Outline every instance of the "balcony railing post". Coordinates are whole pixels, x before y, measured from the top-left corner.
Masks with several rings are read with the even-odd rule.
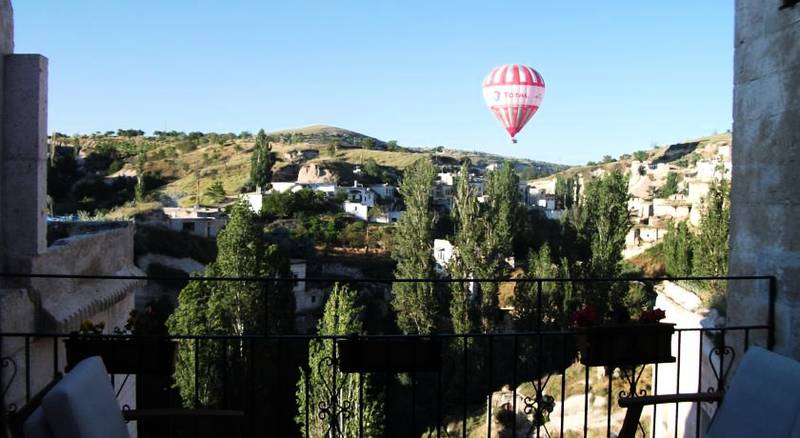
[[[775,310],[777,291],[777,280],[775,276],[770,276],[769,279],[768,323],[768,332],[767,347],[770,351],[774,349],[775,343]]]

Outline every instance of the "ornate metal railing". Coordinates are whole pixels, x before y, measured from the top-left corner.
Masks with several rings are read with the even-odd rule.
[[[80,356],[76,343],[94,341],[118,345],[127,341],[141,341],[145,349],[120,361],[121,350],[105,352],[114,358],[103,357],[118,395],[135,380],[137,406],[173,409],[185,406],[243,410],[245,416],[236,424],[187,423],[171,418],[139,425],[139,436],[219,436],[221,426],[226,436],[497,436],[561,437],[616,433],[624,411],[617,407],[616,400],[659,392],[659,385],[674,385],[679,392],[691,381],[697,392],[723,390],[734,363],[755,342],[771,348],[774,342],[773,310],[762,324],[708,328],[676,327],[672,339],[673,362],[609,368],[582,366],[576,358],[576,330],[535,327],[532,331],[517,332],[417,335],[303,335],[291,334],[138,336],[129,334],[97,335],[54,333],[0,333],[0,385],[4,422],[32,400],[47,380],[59,378]],[[692,404],[689,414],[680,413],[677,404],[674,409],[655,408],[640,426],[641,434],[661,433],[668,422],[669,436],[703,436],[704,409]],[[573,283],[656,282],[662,278],[590,279],[550,279],[408,280],[307,278],[291,280],[329,284],[337,280],[354,284],[404,282],[449,283],[455,281],[498,282],[535,283],[540,317],[543,285],[549,282]],[[161,373],[154,358],[160,341],[175,344],[177,358],[171,369]],[[691,280],[762,281],[772,309],[775,297],[774,277],[685,278]],[[173,280],[164,278],[128,276],[67,276],[74,278]],[[206,281],[265,281],[258,278],[219,278],[191,278]],[[323,354],[309,355],[309,349]]]

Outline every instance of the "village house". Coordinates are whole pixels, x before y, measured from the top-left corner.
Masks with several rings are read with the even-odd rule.
[[[162,226],[175,231],[187,232],[191,234],[206,238],[215,239],[227,222],[227,217],[221,208],[193,207],[189,208],[175,207],[166,207],[161,210],[155,211],[145,216],[144,222],[150,224]]]
[[[442,274],[447,272],[447,266],[453,255],[453,246],[451,242],[445,239],[435,239],[433,245],[433,254],[436,265],[435,268],[438,273]]]

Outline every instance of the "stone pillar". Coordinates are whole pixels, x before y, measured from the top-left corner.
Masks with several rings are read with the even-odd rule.
[[[5,55],[3,84],[2,153],[2,196],[2,217],[0,221],[3,237],[2,253],[9,257],[28,257],[40,255],[46,251],[46,233],[47,121],[47,58],[40,55],[13,55]]]
[[[3,76],[5,56],[12,53],[14,48],[13,31],[13,11],[9,0],[0,0],[0,159],[3,155],[3,138],[2,134],[3,106]],[[2,224],[0,224],[0,270],[5,270],[5,266],[3,258],[4,250],[5,246],[4,241],[4,234],[2,230]],[[0,220],[4,219],[3,210],[3,190],[0,188]],[[3,180],[3,173],[2,166],[0,166],[0,184]]]
[[[732,204],[729,271],[731,275],[775,275],[777,280],[776,323],[775,349],[780,353],[800,360],[800,273],[800,184],[797,179],[800,162],[800,5],[781,8],[782,1],[736,0],[735,45]],[[765,282],[729,282],[727,312],[729,325],[762,324],[768,319],[768,288]],[[766,336],[754,336],[751,340],[762,345],[766,344]]]

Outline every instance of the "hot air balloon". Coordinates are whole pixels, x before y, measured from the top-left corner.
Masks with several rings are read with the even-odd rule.
[[[537,111],[544,96],[545,84],[541,75],[531,67],[517,64],[508,64],[494,68],[483,81],[483,95],[486,103],[510,135],[513,143],[517,142],[515,136],[521,130]]]

